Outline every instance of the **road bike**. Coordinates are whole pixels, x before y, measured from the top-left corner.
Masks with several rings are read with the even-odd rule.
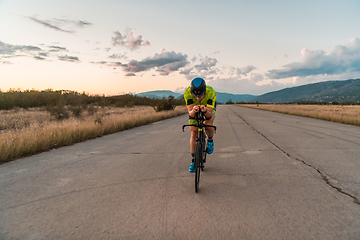
[[[200,111],[195,114],[195,116],[196,124],[188,125],[183,125],[182,127],[183,133],[186,126],[193,126],[198,128],[198,135],[196,141],[195,162],[194,160],[195,172],[195,192],[197,193],[199,188],[200,176],[200,172],[203,171],[204,167],[204,163],[206,162],[207,148],[207,137],[205,131],[206,126],[207,127],[213,127],[216,133],[216,126],[208,125],[204,124],[205,118],[204,114]]]

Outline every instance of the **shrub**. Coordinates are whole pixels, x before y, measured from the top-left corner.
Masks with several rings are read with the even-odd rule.
[[[80,116],[82,112],[82,108],[79,106],[75,106],[71,107],[71,109],[73,116],[77,117],[81,117]]]
[[[97,108],[96,108],[91,104],[87,106],[87,111],[89,115],[93,115],[97,112]]]
[[[134,107],[134,105],[135,105],[133,101],[130,101],[126,103],[126,106],[129,107]]]
[[[95,124],[101,124],[102,122],[101,118],[99,117],[97,117],[94,121]]]
[[[46,110],[50,113],[50,115],[54,117],[58,120],[61,120],[69,118],[69,113],[65,107],[63,102],[61,101],[59,101],[56,106],[47,106]]]
[[[161,101],[162,102],[157,103],[157,104],[154,108],[156,112],[158,112],[166,110],[174,110],[175,106],[173,103],[174,99],[174,97],[173,96],[169,96],[168,99],[163,98]]]

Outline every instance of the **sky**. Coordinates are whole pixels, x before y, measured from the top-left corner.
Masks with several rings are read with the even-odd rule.
[[[224,0],[220,1],[190,0],[175,1],[167,0],[105,0],[99,1],[85,0],[0,0],[0,89],[5,92],[10,89],[61,90],[71,90],[90,94],[113,95],[160,90],[169,90],[182,93],[194,77],[201,77],[218,92],[258,95],[285,88],[323,81],[355,79],[360,77],[360,0],[304,0],[300,1],[276,0]]]

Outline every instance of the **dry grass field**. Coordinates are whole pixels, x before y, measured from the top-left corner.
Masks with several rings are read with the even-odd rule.
[[[252,104],[242,104],[239,106],[242,106],[270,111],[300,116],[313,118],[330,121],[347,124],[358,126],[360,126],[360,105],[311,105],[273,104],[258,104],[260,105]]]
[[[132,128],[138,126],[184,114],[188,111],[185,106],[177,106],[174,111],[169,111],[155,112],[154,108],[145,106],[137,106],[130,108],[100,108],[93,114],[84,113],[78,118],[73,117],[60,121],[55,120],[44,108],[31,109],[27,110],[21,109],[17,109],[5,111],[5,110],[0,111],[0,164],[22,157],[27,156],[59,147],[69,145],[108,134]]]

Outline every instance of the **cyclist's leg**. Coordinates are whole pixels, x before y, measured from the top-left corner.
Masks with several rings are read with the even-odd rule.
[[[208,137],[211,138],[213,137],[214,133],[214,128],[207,127],[209,128],[205,128],[205,131]],[[211,118],[207,120],[206,120],[203,122],[207,125],[212,125],[210,126],[214,125],[214,121],[216,116],[214,113]]]
[[[198,133],[198,128],[196,127],[190,126],[191,133],[190,142],[190,147],[191,153],[195,153],[196,145],[196,141]]]
[[[198,128],[191,126],[190,127],[191,132],[190,143],[190,149],[192,160],[192,162],[189,168],[189,172],[195,172],[194,161],[196,149],[196,140],[198,132]]]
[[[214,135],[214,128],[209,127],[205,129],[205,131],[208,137],[207,149],[207,153],[209,154],[213,153],[214,149],[213,137]],[[213,113],[211,118],[206,120],[205,123],[206,125],[210,125],[212,126],[214,125],[214,121],[216,116],[216,110],[213,110]]]

